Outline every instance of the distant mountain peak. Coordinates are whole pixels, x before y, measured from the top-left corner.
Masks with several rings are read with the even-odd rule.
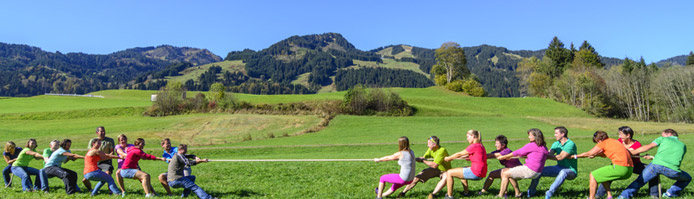
[[[295,35],[271,45],[271,46],[263,51],[272,51],[269,53],[277,55],[282,54],[287,54],[298,51],[298,49],[305,49],[321,51],[328,51],[332,49],[345,52],[357,50],[354,45],[347,41],[341,34],[337,33],[325,33],[321,34],[317,34],[305,35],[301,36]]]
[[[222,58],[214,54],[207,49],[203,49],[188,47],[177,47],[170,45],[162,45],[154,47],[141,47],[128,49],[125,51],[132,51],[140,53],[147,57],[152,58],[158,59],[166,61],[177,62],[186,62],[191,63],[194,65],[201,65],[216,62],[222,61]]]

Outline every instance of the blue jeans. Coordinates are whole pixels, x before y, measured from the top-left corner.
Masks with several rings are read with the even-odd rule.
[[[7,165],[3,170],[2,173],[4,181],[4,184],[9,187],[10,186],[11,186],[10,182],[11,178],[10,173],[11,175],[11,165]]]
[[[541,177],[557,177],[553,183],[547,191],[546,190],[545,198],[551,197],[560,187],[566,179],[571,180],[575,179],[577,176],[573,170],[556,165],[557,166],[552,166],[544,167],[541,173],[540,177],[533,179],[527,191],[528,197],[532,197],[535,194],[537,186]]]
[[[650,163],[652,164],[647,165],[640,176],[633,182],[621,193],[620,197],[627,198],[633,197],[636,192],[649,181],[659,176],[659,175],[663,175],[671,179],[676,180],[676,183],[671,186],[666,193],[671,196],[678,196],[681,190],[682,190],[690,183],[692,179],[690,175],[684,171],[678,172],[676,171],[661,165]]]
[[[39,170],[31,167],[25,167],[13,166],[11,169],[12,173],[20,178],[21,178],[22,190],[25,191],[29,191],[34,190],[38,190],[40,187],[41,182],[40,178],[40,174]],[[30,178],[30,175],[36,175],[34,185],[32,188],[32,182]]]
[[[654,196],[657,197],[659,196],[658,191],[659,193],[658,186],[659,182],[659,178],[658,177],[654,177],[654,178],[649,181],[648,181],[650,193],[649,192],[650,196]],[[642,174],[645,169],[646,164],[640,163],[642,164],[635,164],[633,169],[633,173],[635,174],[642,175]],[[603,196],[606,195],[606,191],[602,184],[603,183],[600,183],[598,189],[597,189],[595,197],[598,198]]]
[[[108,183],[108,186],[112,193],[117,194],[121,194],[121,192],[118,188],[112,177],[106,173],[100,170],[96,170],[96,171],[91,172],[84,175],[84,178],[91,181],[100,181],[96,185],[92,191],[91,195],[93,196],[98,194],[99,189],[105,184],[103,183]]]
[[[201,188],[194,183],[196,178],[195,177],[195,176],[190,175],[192,176],[186,176],[178,179],[174,181],[169,181],[168,183],[170,187],[175,188],[184,188],[183,192],[182,197],[186,197],[192,192],[190,191],[195,192],[197,196],[201,199],[208,199],[212,197],[209,195]]]

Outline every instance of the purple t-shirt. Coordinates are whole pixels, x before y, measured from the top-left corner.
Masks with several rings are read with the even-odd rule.
[[[517,150],[512,152],[514,156],[526,156],[527,158],[524,165],[530,169],[536,172],[542,172],[548,153],[549,153],[546,147],[542,146],[539,146],[532,141],[521,148]]]
[[[507,168],[511,168],[522,165],[522,163],[517,159],[510,159],[508,160],[499,160],[500,164],[504,165]],[[512,153],[512,150],[508,149],[510,148],[506,148],[500,151],[498,150],[496,150],[491,153],[498,153],[501,155],[506,155]]]
[[[7,156],[10,160],[17,158],[19,154],[22,150],[22,148],[20,147],[16,147],[15,149],[15,153],[13,155],[8,153],[7,151],[3,152],[3,156]]]
[[[127,146],[124,150],[123,148],[119,143],[117,146],[116,144],[115,150],[117,151],[118,149],[122,149],[124,153],[127,153],[128,149],[133,146],[135,145],[131,144],[127,144]],[[118,168],[120,169],[121,168],[124,161],[124,159],[119,159],[117,160],[118,164]],[[119,157],[121,157],[119,153],[118,156]]]

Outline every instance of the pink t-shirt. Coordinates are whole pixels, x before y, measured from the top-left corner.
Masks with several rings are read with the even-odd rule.
[[[477,176],[481,178],[485,178],[487,171],[487,154],[485,149],[482,144],[478,143],[475,143],[470,145],[465,149],[469,154],[469,159],[471,162],[471,166],[470,168],[473,173]]]
[[[629,149],[634,150],[640,148],[642,146],[640,142],[632,139],[633,143],[634,142],[629,148]],[[641,164],[641,162],[640,158],[632,158],[632,161],[634,165]],[[620,138],[617,140],[621,143],[623,143],[623,140]],[[636,156],[641,155],[639,154],[635,154]]]
[[[153,155],[147,154],[140,149],[136,147],[130,147],[128,153],[127,151],[127,156],[123,164],[122,169],[139,169],[138,166],[138,161],[141,159],[146,159],[153,160],[157,158]]]
[[[135,145],[131,144],[127,144],[127,147],[123,148],[119,143],[117,146],[116,144],[115,150],[117,151],[119,149],[123,150],[123,152],[127,154],[129,148]],[[118,165],[118,169],[122,168],[122,167],[124,161],[124,159],[117,159]],[[117,154],[118,157],[121,157],[120,154]]]
[[[512,152],[513,156],[526,156],[527,158],[524,165],[530,169],[536,172],[542,172],[547,156],[549,152],[545,146],[539,146],[534,142],[530,142],[521,148]]]

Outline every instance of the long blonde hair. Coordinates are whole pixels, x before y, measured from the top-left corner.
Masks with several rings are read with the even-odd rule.
[[[398,139],[399,147],[399,151],[405,151],[405,150],[409,151],[410,149],[409,139],[405,136],[403,136]]]
[[[6,144],[4,149],[5,151],[6,152],[13,155],[17,152],[15,150],[16,148],[16,144],[14,142],[10,141],[9,140]]]

